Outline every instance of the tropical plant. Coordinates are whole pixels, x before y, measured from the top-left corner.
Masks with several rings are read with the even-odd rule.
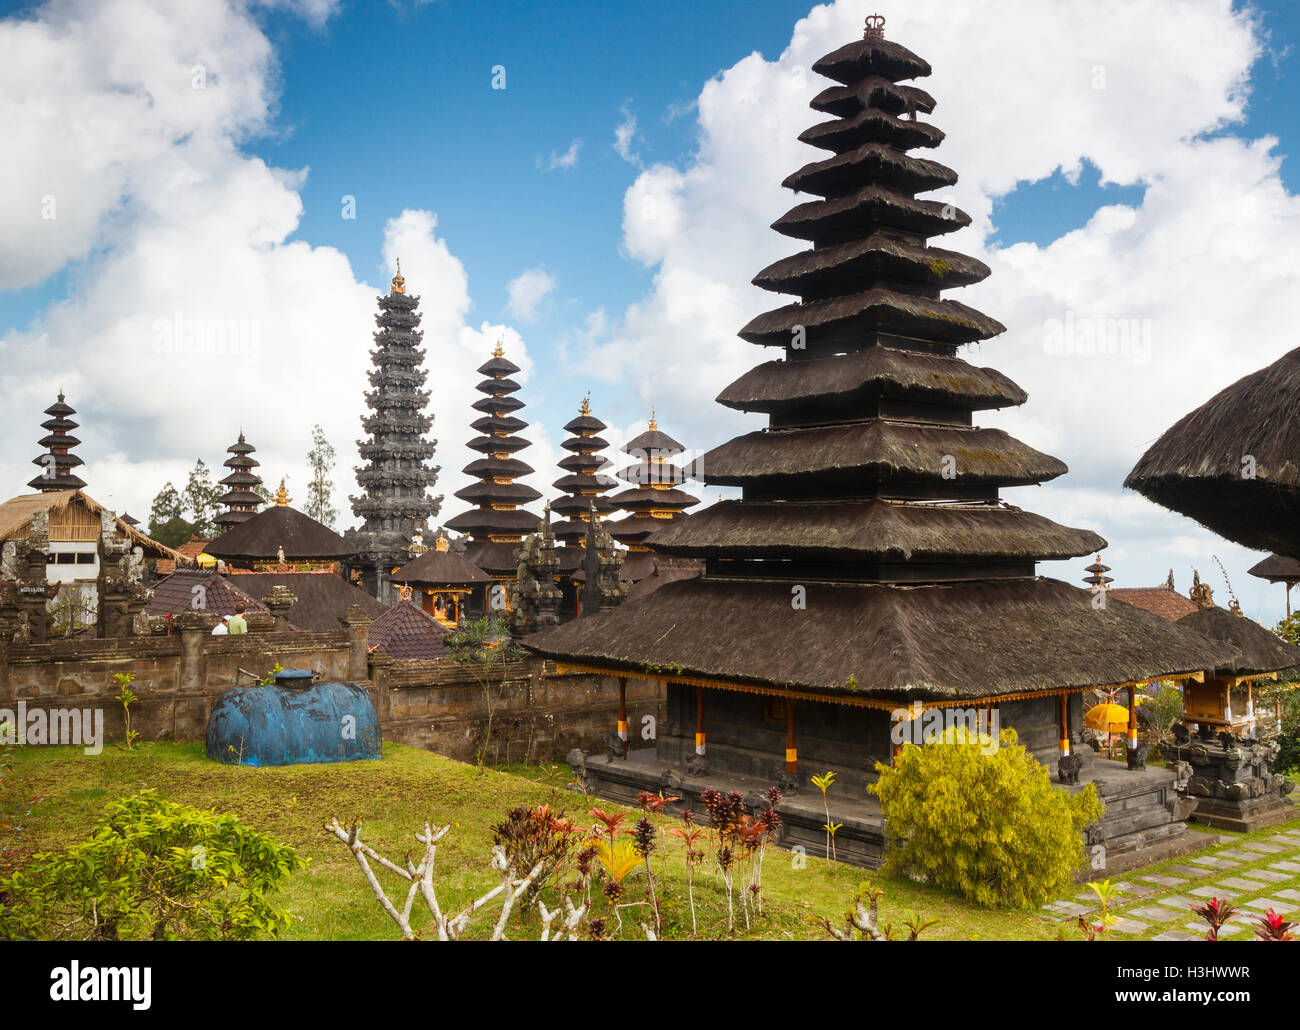
[[[656,828],[647,817],[643,816],[637,822],[632,835],[632,845],[635,852],[644,861],[646,871],[656,932],[661,932],[662,928],[650,859],[657,846]]]
[[[1086,884],[1100,902],[1101,909],[1097,916],[1099,922],[1093,922],[1091,917],[1078,916],[1078,924],[1088,941],[1095,941],[1099,936],[1104,940],[1109,940],[1111,929],[1118,918],[1109,912],[1109,904],[1124,893],[1107,879],[1099,882],[1090,881]]]
[[[706,855],[699,847],[704,832],[702,828],[694,824],[694,814],[688,809],[680,813],[684,826],[680,828],[674,827],[668,829],[668,833],[681,839],[685,847],[685,855],[688,885],[688,897],[692,921],[692,934],[698,936],[693,888],[694,871],[702,862]]]
[[[823,928],[832,939],[842,941],[895,941],[892,923],[881,928],[879,924],[879,903],[884,891],[866,882],[858,884],[857,892],[851,900],[849,911],[844,915],[842,928],[824,917],[812,916],[812,921]],[[924,931],[939,924],[939,919],[922,917],[910,910],[906,910],[903,922],[908,931],[907,941],[917,941]]]
[[[821,776],[814,776],[810,779],[814,785],[818,787],[822,794],[826,818],[823,828],[827,834],[826,843],[826,859],[831,860],[837,860],[834,843],[834,832],[843,824],[834,824],[829,814],[827,792],[834,783],[836,775],[833,771],[829,771]]]
[[[201,537],[209,537],[217,530],[215,519],[220,510],[218,499],[222,494],[222,486],[213,482],[208,466],[199,458],[189,474],[185,488],[180,496],[189,517],[193,532]]]
[[[128,751],[134,750],[135,743],[141,734],[131,728],[131,717],[130,706],[138,699],[130,689],[130,684],[136,679],[133,673],[118,673],[113,676],[121,691],[113,698],[120,703],[123,709],[124,721],[124,743],[119,746]]]
[[[153,789],[108,805],[104,823],[85,841],[58,852],[37,854],[25,868],[0,884],[0,893],[8,896],[0,908],[0,938],[58,940],[246,940],[262,935],[276,937],[291,923],[289,913],[272,905],[268,898],[288,876],[306,867],[293,848],[247,827],[234,815],[201,810],[161,799]]]
[[[328,443],[321,426],[317,424],[313,427],[312,438],[313,446],[306,457],[312,475],[307,487],[306,514],[333,529],[338,512],[331,504],[334,484],[330,477],[335,466],[336,452],[333,446]]]
[[[44,795],[40,793],[34,795],[18,789],[13,776],[13,759],[17,745],[18,735],[16,725],[9,721],[0,721],[0,878],[8,874],[15,864],[18,852],[16,845],[24,830],[24,821]],[[0,892],[0,905],[4,904],[4,897]]]
[[[1296,939],[1291,932],[1299,923],[1285,920],[1270,907],[1266,914],[1257,918],[1255,922],[1255,938],[1262,941],[1292,941]]]
[[[1221,928],[1228,923],[1237,911],[1236,907],[1225,901],[1221,901],[1215,896],[1203,905],[1192,906],[1191,910],[1208,924],[1208,929],[1205,937],[1207,941],[1218,941]]]
[[[462,620],[456,631],[445,638],[445,644],[451,657],[471,674],[483,693],[487,715],[483,735],[475,754],[476,763],[482,770],[492,736],[493,720],[504,694],[507,666],[524,657],[524,652],[513,641],[510,635],[508,622],[502,617],[489,615],[472,622]]]
[[[1138,698],[1139,713],[1145,725],[1145,740],[1155,749],[1160,748],[1171,740],[1171,731],[1174,724],[1181,718],[1184,708],[1184,698],[1181,689],[1174,684],[1161,681],[1155,690]]]
[[[540,890],[550,882],[565,862],[573,846],[581,835],[581,831],[564,817],[563,811],[552,811],[548,803],[531,808],[520,806],[511,809],[504,820],[492,827],[492,843],[503,848],[507,861],[517,869],[541,868],[521,901],[526,908],[535,901]]]
[[[893,767],[878,762],[879,781],[868,789],[878,797],[889,833],[884,867],[887,874],[917,878],[983,906],[1033,907],[1068,888],[1085,858],[1081,831],[1105,812],[1092,783],[1073,796],[1052,786],[1047,770],[1018,743],[1014,729],[1002,730],[999,749],[988,754],[978,735],[957,725],[924,746],[904,744]]]

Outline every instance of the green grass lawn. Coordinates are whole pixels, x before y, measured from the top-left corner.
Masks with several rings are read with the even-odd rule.
[[[568,767],[481,770],[426,751],[385,743],[381,761],[268,768],[233,767],[207,761],[201,744],[150,743],[130,753],[111,746],[98,756],[86,756],[77,748],[23,749],[14,756],[18,788],[47,795],[27,821],[24,846],[36,850],[56,849],[87,837],[108,803],[151,786],[169,800],[237,814],[246,824],[294,846],[311,864],[292,878],[277,900],[296,917],[286,939],[338,940],[399,938],[397,928],[379,907],[347,849],[320,829],[330,816],[363,818],[363,839],[392,860],[419,849],[411,835],[427,821],[455,826],[438,850],[436,883],[443,908],[453,910],[500,881],[488,866],[492,827],[511,806],[547,802],[586,824],[589,807],[618,808],[613,803],[566,791]],[[1050,913],[983,910],[931,889],[808,856],[805,868],[797,869],[790,853],[770,848],[764,866],[765,912],[747,931],[740,922],[736,938],[824,939],[824,932],[809,920],[816,913],[838,923],[859,883],[868,878],[884,891],[881,922],[900,925],[907,909],[941,922],[925,939],[1035,940],[1079,937],[1068,921]],[[653,859],[667,938],[688,938],[691,928],[681,843],[660,835],[667,857]],[[702,939],[726,937],[726,898],[712,875],[697,873],[695,892]],[[634,900],[644,892],[644,871],[631,874],[625,900]],[[510,937],[534,936],[538,923],[530,914],[511,930]],[[379,871],[391,895],[404,896],[404,881]],[[648,910],[625,911],[623,921],[633,923]],[[640,936],[630,924],[624,937]],[[1207,834],[1207,847],[1219,837]]]

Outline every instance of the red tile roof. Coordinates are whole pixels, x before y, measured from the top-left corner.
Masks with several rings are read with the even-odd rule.
[[[1108,592],[1110,597],[1125,602],[1172,621],[1176,621],[1199,610],[1193,601],[1170,587],[1163,585],[1158,587],[1140,588],[1111,588]]]
[[[368,651],[382,650],[397,659],[437,659],[446,657],[445,639],[449,631],[431,615],[409,600],[403,600],[390,608],[370,625],[368,636]]]

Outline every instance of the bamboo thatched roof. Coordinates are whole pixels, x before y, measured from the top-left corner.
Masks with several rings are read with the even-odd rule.
[[[1300,649],[1288,644],[1252,620],[1216,607],[1200,610],[1177,621],[1177,625],[1194,631],[1214,641],[1230,645],[1236,653],[1208,671],[1222,674],[1245,675],[1274,672],[1300,665]]]
[[[525,648],[555,660],[610,668],[823,692],[829,695],[941,700],[988,697],[1116,684],[1214,667],[1232,654],[1215,643],[1132,606],[1117,603],[1095,610],[1089,592],[1044,578],[918,586],[808,583],[805,609],[793,607],[790,583],[707,577],[666,584],[647,597],[524,639]]]
[[[1144,455],[1125,479],[1125,484],[1153,501],[1192,518],[1214,532],[1247,547],[1300,558],[1300,351],[1298,347],[1267,367],[1240,379],[1171,426]]]
[[[75,502],[81,504],[92,514],[98,517],[107,509],[79,489],[63,491],[51,491],[17,496],[0,504],[0,543],[6,542],[26,533],[34,515],[41,511],[48,511],[52,516],[60,514]],[[154,540],[121,518],[114,517],[118,531],[141,547],[147,555],[183,562],[189,562],[185,555]]]

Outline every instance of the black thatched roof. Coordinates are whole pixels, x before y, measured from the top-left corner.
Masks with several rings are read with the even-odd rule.
[[[1044,482],[1067,472],[1065,464],[1016,440],[1002,430],[920,425],[879,419],[868,422],[826,427],[755,432],[736,438],[703,455],[699,464],[709,485],[740,485],[757,478],[846,471],[937,481],[996,482],[1005,485],[1024,485]],[[954,458],[953,475],[944,476],[945,456]]]
[[[298,600],[287,612],[287,620],[292,626],[305,631],[338,630],[340,626],[338,620],[351,605],[360,605],[373,619],[384,613],[387,607],[337,574],[326,572],[296,573],[263,572],[235,575],[231,580],[243,591],[256,597],[264,597],[276,585],[285,585]]]
[[[916,563],[993,558],[1044,560],[1077,557],[1097,551],[1106,541],[1090,531],[1064,527],[1034,513],[991,505],[943,505],[854,500],[809,502],[759,502],[719,501],[686,518],[669,523],[654,537],[655,552],[688,557],[721,557],[847,559]]]
[[[926,236],[932,236],[956,231],[970,224],[970,215],[940,201],[908,197],[881,186],[866,185],[846,196],[799,203],[771,225],[774,230],[791,238],[838,243],[853,239],[862,224],[881,226]]]
[[[930,76],[932,69],[927,62],[903,46],[893,41],[878,36],[852,41],[818,60],[813,66],[814,71],[845,85],[849,85],[877,78],[896,83],[900,80]]]
[[[487,540],[469,542],[466,548],[466,557],[481,569],[495,577],[512,577],[516,575],[518,564],[516,556],[521,546],[519,542],[496,542]],[[530,533],[537,528],[535,523],[529,530]]]
[[[800,294],[806,297],[827,297],[851,291],[855,280],[862,275],[904,275],[915,277],[928,275],[935,287],[941,289],[973,284],[987,278],[991,271],[984,263],[957,252],[903,242],[883,235],[873,235],[833,247],[801,252],[773,263],[753,278],[754,285],[771,291]]]
[[[972,411],[1018,405],[1028,398],[1024,391],[1006,376],[990,368],[978,368],[959,358],[873,346],[863,351],[800,361],[775,360],[760,365],[741,376],[717,397],[719,403],[738,410],[780,413],[806,408],[811,403],[831,403],[846,405],[879,396],[929,403],[958,404]]]
[[[431,549],[397,569],[390,578],[395,582],[434,587],[443,586],[470,586],[478,584],[492,582],[493,578],[468,559],[450,551]]]
[[[1213,641],[1230,646],[1235,653],[1219,663],[1217,667],[1207,667],[1207,671],[1233,675],[1247,675],[1275,672],[1300,665],[1300,649],[1288,644],[1252,620],[1216,607],[1201,610],[1179,619],[1176,625],[1192,630]]]
[[[331,560],[354,554],[354,548],[335,532],[311,517],[287,505],[276,504],[256,514],[217,537],[205,547],[206,553],[227,561],[252,560],[275,561],[281,547],[286,561]]]
[[[1114,684],[1214,667],[1225,658],[1223,647],[1124,603],[1094,610],[1089,592],[1045,578],[918,586],[808,583],[806,610],[793,609],[789,583],[703,578],[666,584],[647,597],[524,639],[524,647],[547,657],[580,664],[845,695],[879,697],[893,700],[975,698]]]
[[[1300,351],[1298,347],[1267,367],[1238,380],[1176,423],[1144,454],[1124,482],[1154,502],[1191,517],[1214,532],[1247,547],[1300,558],[1300,414]]]
[[[1274,582],[1296,583],[1300,581],[1300,560],[1276,554],[1272,554],[1248,570],[1248,574]]]
[[[932,113],[937,103],[927,91],[915,86],[898,84],[879,76],[871,75],[848,86],[831,86],[819,93],[810,103],[811,108],[844,118],[851,118],[860,111],[874,109],[895,115],[914,113]]]

